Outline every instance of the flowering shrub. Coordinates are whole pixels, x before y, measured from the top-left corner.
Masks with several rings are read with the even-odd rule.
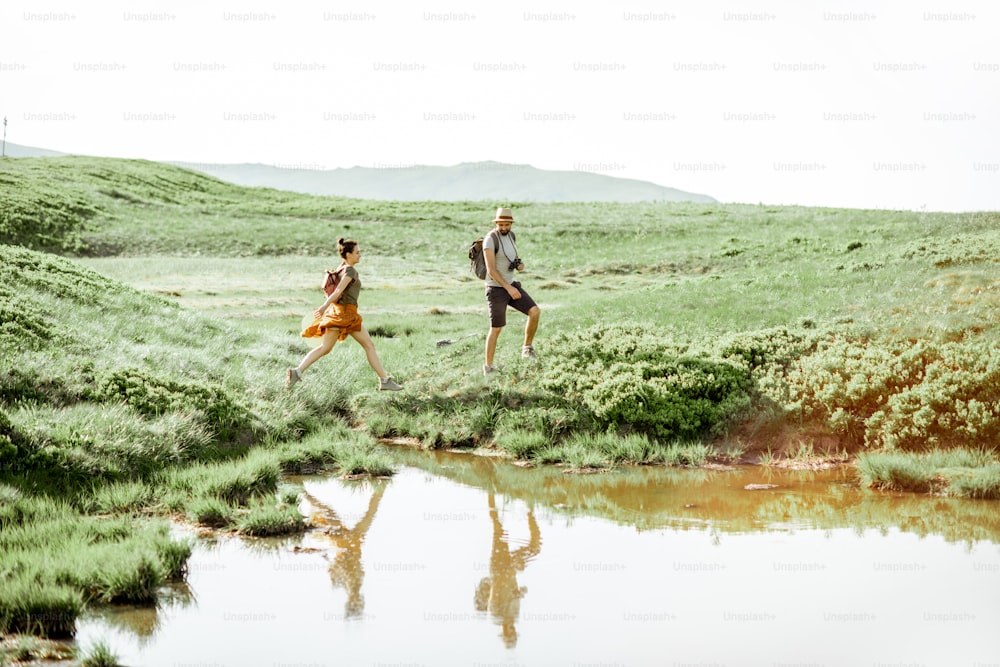
[[[790,367],[786,377],[792,399],[788,405],[789,413],[803,422],[818,423],[847,438],[849,444],[876,447],[911,449],[958,445],[994,447],[1000,435],[1000,353],[986,342],[973,340],[945,343],[923,340],[872,341],[833,339],[821,343],[814,353],[801,358]]]
[[[779,327],[764,330],[734,333],[720,340],[716,345],[720,357],[730,362],[744,365],[748,370],[758,372],[773,370],[784,370],[790,363],[804,354],[814,349],[815,343],[812,337],[808,337],[800,333],[794,333],[783,327]]]
[[[866,421],[866,444],[883,447],[910,449],[957,445],[995,447],[1000,438],[1000,352],[989,344],[947,343],[935,348],[935,355],[927,358],[919,381],[887,397],[884,405]]]
[[[691,349],[688,345],[637,327],[619,326],[607,328],[597,328],[558,337],[551,347],[557,351],[548,361],[543,383],[548,389],[570,401],[582,404],[604,426],[625,431],[640,431],[662,439],[687,438],[723,432],[732,418],[749,405],[751,381],[748,369]]]
[[[785,424],[838,435],[843,446],[910,450],[958,446],[994,448],[1000,439],[1000,351],[984,340],[971,339],[949,342],[898,339],[874,340],[842,334],[796,332],[781,328],[741,333],[694,342],[679,341],[668,335],[635,326],[621,325],[558,336],[544,374],[544,386],[571,404],[582,406],[604,428],[645,433],[660,439],[714,436],[749,419],[775,419]]]
[[[815,352],[800,358],[790,367],[786,376],[790,399],[787,405],[789,413],[800,422],[824,424],[834,431],[846,437],[851,444],[861,444],[864,438],[865,422],[884,406],[888,397],[918,382],[929,357],[935,353],[924,342],[910,346],[871,344],[867,341],[832,338],[819,343]]]

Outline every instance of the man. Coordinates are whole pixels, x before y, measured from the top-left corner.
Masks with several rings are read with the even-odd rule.
[[[495,371],[493,361],[498,338],[506,322],[507,306],[527,315],[522,352],[524,358],[535,359],[536,355],[532,343],[539,321],[540,309],[531,297],[514,278],[515,271],[524,271],[524,265],[518,255],[515,243],[515,235],[510,231],[514,222],[511,209],[502,207],[497,209],[494,229],[483,239],[483,256],[487,267],[486,290],[490,327],[486,341],[483,374],[487,375]]]

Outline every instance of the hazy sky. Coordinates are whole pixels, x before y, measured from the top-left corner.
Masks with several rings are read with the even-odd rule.
[[[0,8],[0,113],[8,116],[7,141],[73,153],[210,163],[248,162],[319,169],[451,164],[489,160],[642,179],[735,202],[940,210],[1000,210],[1000,4],[993,0],[861,1],[533,2],[406,2],[153,0],[100,2],[6,0]]]

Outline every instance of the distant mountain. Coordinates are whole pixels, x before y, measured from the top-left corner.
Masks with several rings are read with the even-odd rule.
[[[9,142],[5,142],[3,154],[8,157],[60,157],[68,154],[46,149],[24,146]]]
[[[356,167],[327,170],[283,168],[259,164],[208,164],[177,162],[171,164],[208,174],[227,182],[249,186],[260,186],[296,192],[379,200],[492,201],[498,202],[519,201],[555,202],[562,201],[684,201],[713,204],[716,200],[706,195],[687,192],[645,181],[582,171],[543,170],[532,166],[487,161],[446,166]],[[68,155],[61,152],[9,143],[5,144],[8,157],[54,157]]]
[[[539,169],[528,165],[518,165],[487,161],[446,166],[411,166],[396,168],[351,167],[330,170],[290,169],[258,164],[200,164],[177,162],[173,164],[212,175],[224,181],[247,186],[263,186],[304,193],[380,200],[491,201],[530,201],[545,202],[568,201],[684,201],[710,203],[717,201],[706,195],[687,192],[649,182],[581,171],[560,171]]]

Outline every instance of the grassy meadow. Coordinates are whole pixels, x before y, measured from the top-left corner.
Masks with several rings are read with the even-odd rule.
[[[142,161],[72,158],[0,160],[0,581],[0,631],[65,636],[85,604],[153,601],[161,583],[181,577],[190,545],[167,534],[165,516],[255,536],[302,530],[295,487],[286,487],[282,473],[327,468],[349,473],[391,473],[391,461],[375,447],[378,439],[400,439],[429,448],[490,448],[529,462],[599,469],[625,464],[698,465],[711,461],[777,463],[857,457],[859,473],[869,486],[985,498],[1000,497],[1000,354],[998,347],[1000,212],[955,214],[746,205],[663,203],[375,202],[239,187],[179,168]],[[467,245],[490,228],[498,204],[513,206],[524,271],[522,282],[542,308],[537,364],[519,358],[523,317],[513,312],[498,345],[499,373],[485,379],[480,372],[487,324],[482,283],[468,271]],[[346,340],[309,370],[292,392],[284,388],[284,375],[312,346],[298,335],[302,318],[321,303],[321,270],[336,264],[337,238],[354,238],[362,245],[360,310],[387,369],[406,389],[382,394],[359,346]],[[120,562],[120,573],[96,566]]]

